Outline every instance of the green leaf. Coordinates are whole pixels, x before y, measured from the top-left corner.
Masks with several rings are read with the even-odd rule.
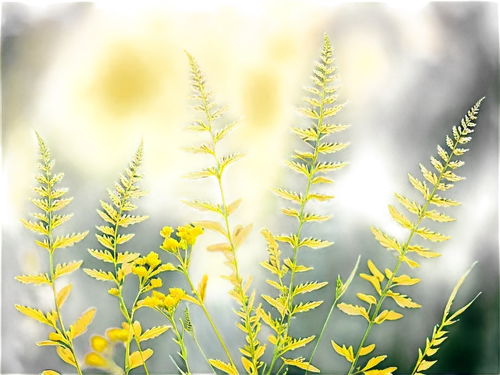
[[[15,279],[21,282],[26,284],[30,283],[36,285],[49,284],[50,286],[51,282],[48,275],[49,274],[40,274],[36,275],[28,275],[16,276]]]
[[[284,162],[291,170],[300,174],[302,174],[307,177],[311,176],[307,165],[300,163],[292,161],[287,161],[285,160]]]
[[[42,223],[36,222],[32,222],[24,219],[20,219],[24,226],[28,229],[36,233],[48,236],[49,235],[48,228],[45,227]]]
[[[299,294],[302,294],[314,291],[322,288],[328,284],[328,282],[321,282],[313,281],[311,282],[303,283],[296,286],[295,287],[293,291],[292,295],[295,296]]]
[[[320,370],[308,362],[305,361],[304,358],[298,357],[300,358],[290,359],[282,357],[281,357],[283,361],[286,365],[291,365],[307,371],[310,372],[318,373],[321,371]]]
[[[302,199],[302,194],[300,194],[300,195],[294,192],[290,192],[284,189],[272,187],[268,187],[273,193],[279,197],[284,199],[289,200],[300,205],[302,204],[303,197]]]
[[[451,308],[451,306],[462,284],[477,262],[474,262],[472,265],[457,283],[452,292],[450,296],[444,311],[444,316],[447,317]]]
[[[306,246],[315,249],[327,247],[333,244],[332,242],[326,241],[321,240],[313,238],[305,238],[300,241],[298,247],[300,247]]]
[[[344,167],[349,163],[347,162],[336,162],[338,163],[332,162],[324,162],[322,163],[317,163],[317,164],[311,173],[311,175],[315,173],[326,173],[332,171],[337,170]]]
[[[107,272],[99,270],[91,269],[84,269],[84,272],[88,274],[90,276],[98,280],[103,281],[111,281],[115,280],[114,276],[111,272]]]
[[[39,310],[24,306],[18,305],[16,304],[15,306],[18,311],[29,317],[42,323],[47,325],[52,326],[48,319],[47,319],[43,313]]]
[[[372,232],[375,236],[375,237],[385,248],[395,250],[401,253],[401,246],[398,241],[394,238],[391,238],[377,229],[373,227],[371,227]]]
[[[293,107],[292,105],[292,109],[298,114],[305,117],[312,119],[319,119],[319,117],[318,113],[314,110],[307,108],[297,107]]]
[[[310,302],[302,303],[302,302],[298,305],[294,306],[292,313],[294,314],[308,311],[315,308],[319,306],[324,302],[322,301],[312,301],[314,302]]]
[[[363,307],[358,306],[344,303],[340,303],[338,306],[339,309],[345,313],[349,315],[356,315],[363,316],[370,323],[370,319],[367,310]]]
[[[332,340],[331,342],[334,349],[338,354],[342,356],[348,361],[352,363],[354,360],[354,355],[352,346],[351,345],[348,349],[343,343],[342,347],[341,347]]]
[[[112,253],[107,250],[98,250],[88,249],[89,253],[95,258],[105,262],[114,263],[114,259]]]
[[[244,152],[236,153],[224,156],[223,156],[220,162],[220,169],[219,174],[223,174],[222,173],[227,166],[238,161],[244,157],[250,152],[248,151]]]
[[[214,176],[215,177],[219,176],[215,168],[214,167],[210,167],[208,168],[202,169],[201,171],[193,172],[181,176],[182,178],[189,179],[200,179]]]
[[[304,141],[316,141],[318,137],[318,135],[317,131],[313,128],[312,127],[304,129],[295,127],[296,128],[290,128],[291,131],[301,139]]]
[[[281,355],[289,351],[292,351],[304,346],[313,341],[316,336],[314,335],[304,338],[297,339],[293,339],[291,343],[288,344],[281,349],[280,354]]]
[[[222,213],[220,206],[218,203],[214,203],[206,201],[202,201],[198,199],[196,200],[191,200],[181,199],[181,203],[185,206],[198,211],[202,213],[219,214],[217,215],[223,216]]]
[[[394,311],[390,310],[385,310],[382,312],[375,318],[374,323],[379,324],[387,320],[396,320],[400,319],[404,316],[403,315]]]
[[[61,276],[66,275],[71,273],[77,269],[79,269],[83,261],[72,261],[74,262],[65,263],[61,265],[62,264],[57,264],[55,271],[54,278],[54,280]]]

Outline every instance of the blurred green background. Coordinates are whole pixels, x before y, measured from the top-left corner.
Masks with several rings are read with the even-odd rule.
[[[183,153],[179,148],[199,140],[180,129],[196,116],[189,108],[188,68],[183,48],[195,55],[220,103],[233,103],[226,121],[245,115],[245,122],[221,145],[225,152],[251,149],[250,155],[227,171],[225,183],[229,201],[243,196],[243,205],[233,217],[232,225],[254,223],[253,234],[238,254],[244,275],[252,274],[259,292],[272,293],[265,280],[269,275],[259,264],[267,255],[260,229],[266,226],[275,233],[296,231],[295,223],[279,213],[282,205],[267,189],[271,185],[303,190],[302,180],[288,171],[280,161],[301,145],[286,128],[306,124],[289,107],[300,104],[314,61],[318,58],[325,30],[330,35],[341,79],[340,99],[351,101],[335,120],[353,125],[333,141],[351,141],[351,146],[331,159],[350,161],[349,166],[334,174],[334,202],[318,205],[318,211],[332,213],[335,218],[305,233],[335,242],[331,248],[300,253],[301,262],[315,267],[315,277],[331,284],[317,295],[328,302],[294,322],[293,335],[319,334],[338,273],[345,279],[360,254],[362,259],[360,272],[365,272],[368,258],[390,269],[395,259],[377,243],[370,231],[371,224],[398,237],[402,232],[392,223],[386,205],[395,204],[394,191],[417,200],[406,174],[419,175],[419,162],[429,166],[428,157],[436,154],[436,147],[479,98],[486,96],[461,174],[467,177],[447,195],[464,203],[448,211],[458,222],[432,228],[454,237],[445,243],[432,245],[443,257],[421,261],[421,269],[407,271],[423,281],[407,291],[423,308],[406,312],[403,320],[374,328],[369,341],[378,343],[376,353],[390,355],[384,364],[398,366],[400,374],[410,373],[418,351],[439,321],[452,287],[475,259],[479,261],[456,300],[457,309],[482,290],[482,295],[452,329],[438,354],[439,362],[428,373],[451,374],[499,374],[498,143],[498,6],[493,2],[454,2],[420,4],[252,1],[233,2],[189,1],[156,3],[115,3],[2,4],[2,278],[1,373],[31,374],[50,367],[68,373],[72,369],[57,358],[53,349],[35,346],[49,334],[42,325],[23,316],[14,309],[16,303],[46,310],[53,309],[48,289],[19,284],[13,276],[47,271],[47,255],[33,243],[34,236],[18,221],[36,210],[29,202],[36,160],[35,128],[47,142],[56,161],[55,171],[65,172],[63,183],[75,198],[67,211],[76,215],[60,232],[92,231],[79,245],[56,253],[58,262],[83,259],[86,268],[103,267],[85,249],[98,247],[94,226],[102,223],[95,210],[136,149],[142,135],[145,141],[144,188],[154,192],[139,202],[138,214],[149,214],[151,219],[132,228],[137,235],[127,249],[146,254],[160,245],[159,230],[165,225],[175,226],[205,217],[179,203],[180,198],[217,199],[215,181],[183,181],[179,176],[206,165],[204,158]],[[227,294],[230,284],[218,276],[229,273],[220,254],[207,253],[203,248],[219,239],[207,234],[198,244],[192,266],[193,279],[198,281],[205,272],[209,275],[207,303],[236,357],[245,337],[235,326],[234,302]],[[68,325],[91,305],[98,309],[93,325],[75,344],[81,356],[89,350],[89,337],[121,324],[119,309],[105,286],[80,272],[72,275],[73,291],[62,312]],[[364,328],[362,320],[336,312],[313,363],[328,374],[347,372],[345,360],[332,351],[330,339],[357,347]],[[165,352],[177,352],[169,333],[151,343],[157,354],[148,361],[153,374],[175,373],[175,368]],[[203,316],[192,307],[193,322],[208,355],[224,359]],[[357,277],[344,301],[357,304],[355,292],[371,290]],[[145,311],[137,315],[145,328],[165,323],[156,315]],[[209,372],[193,344],[190,349],[194,372]],[[164,275],[164,286],[185,285],[172,275]],[[298,353],[308,357],[312,346]],[[167,254],[161,254],[164,261],[172,261]],[[262,341],[270,333],[263,329]]]

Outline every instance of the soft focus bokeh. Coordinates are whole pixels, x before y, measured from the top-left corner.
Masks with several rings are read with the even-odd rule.
[[[266,226],[275,233],[296,231],[296,223],[279,213],[283,204],[268,191],[270,185],[303,190],[303,180],[289,171],[281,161],[300,145],[286,126],[307,124],[289,108],[299,104],[321,46],[325,30],[331,38],[342,85],[339,98],[351,102],[334,121],[353,125],[333,141],[348,141],[352,144],[331,159],[350,161],[349,166],[334,174],[334,201],[316,206],[320,212],[334,213],[331,221],[308,229],[306,234],[334,241],[332,248],[301,251],[299,261],[315,267],[315,278],[331,282],[318,296],[327,303],[295,320],[292,333],[298,336],[318,334],[329,307],[337,274],[347,277],[359,254],[362,258],[360,272],[365,272],[368,258],[387,268],[394,268],[395,258],[378,244],[369,230],[371,224],[396,236],[404,234],[390,219],[387,204],[397,204],[394,191],[417,200],[418,196],[408,181],[407,174],[419,175],[419,162],[429,167],[429,155],[436,155],[436,147],[479,98],[486,96],[465,164],[458,172],[468,178],[456,184],[448,196],[464,203],[446,211],[458,221],[433,228],[454,238],[431,247],[444,255],[436,259],[423,259],[419,270],[405,270],[423,282],[406,290],[423,308],[405,311],[405,319],[373,328],[369,341],[378,343],[376,353],[390,355],[384,364],[398,366],[401,375],[412,371],[418,351],[439,321],[452,287],[476,259],[478,263],[457,296],[455,308],[461,307],[482,290],[482,294],[451,330],[431,374],[499,374],[498,135],[498,8],[494,2],[429,3],[416,6],[379,3],[291,2],[240,2],[236,5],[218,5],[214,2],[179,1],[153,5],[125,2],[118,6],[78,3],[42,4],[2,3],[2,207],[1,373],[32,374],[48,367],[70,373],[71,367],[59,361],[53,349],[34,345],[48,336],[47,328],[15,311],[16,303],[47,310],[52,309],[51,293],[46,288],[20,284],[13,276],[46,271],[48,255],[34,244],[35,236],[18,221],[37,209],[27,201],[33,194],[36,146],[33,128],[46,140],[56,161],[55,171],[66,173],[63,182],[74,198],[67,211],[76,214],[62,229],[63,233],[90,230],[89,236],[77,246],[56,252],[57,262],[83,259],[87,268],[103,267],[85,249],[98,247],[94,226],[102,223],[95,210],[134,152],[142,136],[145,143],[144,188],[153,192],[138,202],[139,212],[151,218],[131,229],[137,234],[128,249],[146,254],[160,245],[159,229],[209,217],[183,206],[178,199],[218,199],[215,180],[183,181],[181,175],[207,165],[205,157],[183,153],[179,148],[201,139],[180,129],[197,116],[189,107],[188,67],[183,48],[197,58],[219,102],[233,104],[225,119],[246,118],[242,125],[221,144],[222,151],[251,150],[250,155],[227,170],[225,183],[229,201],[243,196],[243,205],[232,218],[232,225],[254,223],[253,234],[238,254],[244,275],[252,274],[259,292],[273,293],[265,281],[269,274],[259,264],[267,255],[260,229]],[[209,233],[198,243],[192,266],[193,280],[208,272],[207,305],[237,359],[245,336],[235,326],[234,302],[228,295],[229,283],[218,276],[229,273],[220,254],[207,253],[203,247],[220,239]],[[75,342],[81,358],[90,349],[88,338],[122,322],[115,298],[107,294],[107,286],[78,271],[70,276],[74,289],[62,312],[68,326],[91,305],[99,309],[89,331]],[[313,363],[327,373],[347,371],[346,362],[333,351],[330,340],[358,347],[365,321],[336,311]],[[157,353],[147,362],[153,374],[176,373],[166,351],[176,358],[176,349],[169,333],[151,343]],[[192,314],[199,339],[208,356],[225,359],[203,315],[193,307]],[[194,373],[210,371],[193,344],[188,347]],[[343,301],[359,305],[354,293],[371,290],[357,277]],[[165,323],[153,312],[139,312],[137,316],[146,328]],[[183,284],[181,278],[164,275],[164,285]],[[309,358],[312,345],[299,353]],[[174,260],[164,253],[160,254],[165,262]]]

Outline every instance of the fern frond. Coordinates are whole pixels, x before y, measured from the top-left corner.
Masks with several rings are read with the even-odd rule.
[[[144,177],[140,172],[142,165],[144,153],[144,144],[142,138],[138,147],[123,173],[119,174],[118,180],[114,184],[114,190],[106,189],[111,202],[99,201],[102,209],[96,211],[103,220],[111,225],[95,226],[100,233],[95,235],[98,241],[105,249],[101,250],[89,249],[90,254],[101,261],[114,264],[111,271],[92,269],[84,269],[85,273],[95,279],[101,281],[112,281],[116,284],[116,288],[109,289],[109,293],[118,298],[121,312],[125,320],[125,324],[130,327],[134,326],[140,327],[139,322],[133,320],[140,295],[161,285],[161,280],[152,278],[162,271],[157,254],[152,252],[146,257],[140,258],[140,254],[136,253],[120,252],[120,246],[130,241],[136,235],[132,233],[122,234],[121,229],[141,222],[148,218],[147,216],[133,216],[128,213],[138,208],[131,201],[146,196],[150,192],[142,189],[138,185]],[[140,342],[142,337],[138,331],[134,328],[125,343],[125,366],[126,372],[135,367],[143,366],[147,375],[148,371],[146,361],[154,352],[150,349],[142,350]],[[126,276],[131,274],[138,276],[139,284],[137,296],[130,310],[125,302],[123,292]],[[130,353],[130,345],[133,338],[139,350],[138,352]],[[92,358],[96,356],[95,352],[88,353],[85,361],[92,362]],[[113,362],[112,370],[117,367]]]
[[[211,154],[215,160],[216,166],[204,169],[200,172],[190,173],[185,177],[199,178],[214,176],[218,182],[222,202],[219,204],[197,200],[182,202],[190,207],[203,211],[212,211],[222,216],[224,224],[208,221],[203,224],[206,228],[218,232],[227,238],[228,242],[208,246],[207,251],[221,251],[228,260],[223,263],[230,268],[231,274],[223,277],[230,281],[234,288],[229,293],[237,302],[240,306],[240,311],[236,313],[241,317],[241,323],[236,323],[247,335],[247,343],[242,350],[250,355],[243,354],[242,362],[245,370],[251,374],[257,374],[259,369],[263,364],[259,359],[264,349],[260,344],[256,336],[260,329],[259,319],[252,305],[254,301],[246,295],[250,282],[243,286],[243,279],[240,275],[236,254],[237,249],[241,247],[249,235],[252,228],[251,224],[246,226],[238,225],[232,230],[229,225],[228,216],[235,212],[241,204],[241,198],[227,205],[222,183],[222,176],[228,166],[233,164],[246,156],[249,152],[238,152],[220,157],[216,146],[237,126],[242,122],[241,118],[236,121],[219,127],[215,125],[229,109],[229,105],[221,106],[211,100],[212,92],[208,93],[205,79],[197,62],[193,56],[186,52],[191,72],[191,83],[194,94],[192,98],[200,103],[193,107],[203,114],[205,118],[197,120],[190,126],[190,130],[209,132],[210,140],[205,144],[210,145]],[[229,360],[229,365],[219,361],[210,360],[211,365],[229,373],[237,370],[215,326],[212,324],[225,350]],[[204,309],[209,319],[208,312]],[[189,278],[186,270],[185,275]]]
[[[468,143],[471,139],[468,135],[472,133],[480,106],[483,98],[476,103],[462,120],[460,126],[452,127],[452,137],[446,136],[445,143],[448,150],[438,145],[438,153],[442,160],[442,162],[431,156],[431,163],[437,173],[429,171],[424,165],[420,164],[423,177],[427,182],[422,182],[409,174],[410,183],[423,195],[424,203],[420,205],[396,193],[396,198],[408,211],[417,216],[416,221],[411,221],[390,204],[389,211],[394,221],[410,232],[407,241],[402,244],[372,227],[372,231],[378,241],[389,250],[394,249],[399,253],[398,262],[393,271],[386,270],[387,280],[384,285],[380,284],[386,279],[378,270],[374,273],[369,264],[372,275],[361,274],[360,276],[370,282],[374,287],[379,295],[373,311],[368,320],[369,323],[348,374],[352,375],[355,370],[361,349],[374,323],[379,324],[387,320],[397,320],[403,316],[399,312],[385,310],[380,312],[383,303],[386,297],[390,297],[402,308],[417,308],[421,306],[404,295],[391,291],[394,286],[412,285],[418,281],[407,276],[401,280],[397,273],[403,261],[412,268],[420,267],[418,263],[407,257],[407,252],[415,252],[423,257],[430,258],[441,255],[440,254],[410,243],[415,234],[427,240],[434,242],[442,242],[451,238],[420,225],[424,219],[443,222],[454,221],[448,216],[429,209],[430,205],[445,207],[455,206],[461,203],[436,194],[438,190],[444,191],[453,187],[443,181],[455,182],[464,179],[453,172],[464,163],[453,158],[464,154],[467,150],[457,146]],[[433,364],[424,360],[421,370],[428,368]],[[372,307],[373,300],[365,301]],[[450,309],[448,305],[445,314]],[[428,182],[432,188],[427,186]]]
[[[417,361],[411,375],[424,375],[423,371],[430,369],[438,360],[434,360],[430,361],[425,359],[434,356],[440,348],[440,346],[447,338],[448,331],[443,330],[448,326],[457,322],[456,318],[468,309],[474,301],[478,298],[481,293],[477,294],[472,300],[450,316],[450,312],[452,304],[460,287],[470,272],[477,262],[475,262],[456,284],[449,298],[444,311],[441,324],[434,326],[431,338],[426,340],[425,350],[419,349],[419,353]]]
[[[49,336],[48,345],[56,345],[58,354],[61,359],[75,367],[79,375],[82,374],[73,345],[71,330],[66,330],[61,314],[61,309],[72,289],[72,284],[67,284],[56,293],[55,280],[76,270],[81,266],[82,261],[75,261],[65,264],[54,264],[54,254],[56,249],[69,247],[83,240],[89,232],[75,233],[68,235],[55,235],[55,230],[71,218],[73,214],[65,215],[57,215],[53,213],[64,208],[71,202],[73,198],[63,198],[68,191],[68,188],[56,188],[57,184],[61,182],[64,173],[52,174],[55,161],[51,159],[50,151],[45,142],[35,130],[38,153],[37,157],[40,162],[36,167],[42,172],[33,176],[39,185],[32,188],[41,199],[30,198],[31,202],[43,212],[29,214],[39,221],[21,220],[22,224],[31,231],[44,237],[43,241],[35,240],[36,244],[48,251],[50,268],[48,273],[17,276],[17,280],[23,283],[38,285],[45,284],[51,286],[55,308],[52,312],[45,314],[41,311],[29,307],[16,305],[18,311],[44,324],[51,326],[55,332],[51,332]]]
[[[344,162],[336,162],[319,159],[325,155],[335,153],[347,147],[349,143],[336,143],[322,141],[331,134],[344,130],[347,126],[328,124],[324,123],[325,119],[335,116],[348,102],[338,104],[338,95],[332,95],[340,87],[330,85],[337,77],[330,40],[325,32],[323,46],[320,56],[312,75],[313,86],[303,88],[311,95],[302,99],[309,107],[291,107],[298,114],[311,120],[313,125],[306,128],[294,127],[289,129],[307,145],[307,152],[296,150],[292,158],[300,160],[285,161],[285,165],[294,172],[304,176],[307,180],[305,191],[299,193],[276,187],[270,188],[273,193],[279,197],[291,201],[300,206],[300,209],[290,208],[282,208],[283,214],[297,218],[299,225],[297,233],[291,235],[275,236],[276,240],[288,243],[292,248],[294,258],[283,261],[291,272],[287,290],[283,290],[277,300],[286,301],[286,305],[281,310],[286,315],[282,315],[272,361],[266,373],[271,374],[285,342],[284,337],[288,337],[289,326],[295,313],[307,311],[318,306],[322,302],[311,302],[294,305],[294,296],[309,291],[315,291],[326,283],[316,282],[294,285],[295,273],[301,270],[307,270],[307,267],[298,265],[297,260],[299,247],[308,247],[316,249],[331,246],[331,242],[301,235],[304,223],[328,220],[332,216],[322,215],[305,211],[307,202],[312,201],[326,202],[335,196],[312,191],[313,184],[332,183],[332,180],[321,175],[340,169],[348,164]],[[270,250],[270,256],[275,258],[261,264],[279,277],[279,286],[284,285],[282,278],[286,275],[276,264],[276,259]]]

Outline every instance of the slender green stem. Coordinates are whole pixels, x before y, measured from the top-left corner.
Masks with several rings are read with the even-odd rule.
[[[203,351],[201,346],[196,338],[196,337],[194,333],[189,335],[192,337],[201,353],[205,360],[209,365],[212,369],[213,373],[216,374],[216,372]]]
[[[360,355],[361,350],[369,334],[380,309],[381,309],[383,301],[384,301],[390,288],[393,286],[393,282],[408,250],[410,242],[424,217],[428,207],[438,188],[439,184],[440,184],[444,174],[448,168],[454,153],[453,151],[458,147],[459,142],[456,140],[450,153],[433,189],[425,203],[418,217],[417,223],[413,227],[408,239],[402,247],[400,256],[398,262],[384,288],[378,301],[367,328],[356,353],[356,355],[348,373],[348,375],[352,375]]]
[[[267,374],[270,375],[276,361],[278,357],[279,348],[278,345],[276,345],[273,352],[273,357]]]
[[[284,361],[278,370],[276,374],[279,375],[281,371],[282,371],[285,366],[285,365]]]
[[[49,249],[50,265],[50,284],[52,289],[54,300],[57,317],[61,328],[61,333],[64,338],[68,341],[69,345],[69,349],[73,357],[75,365],[78,375],[83,375],[75,353],[72,340],[67,334],[62,318],[57,300],[57,293],[55,287],[55,279],[54,262],[53,255],[55,250],[53,247],[52,224],[52,211],[47,212],[47,213],[47,221]],[[46,172],[48,204],[48,208],[52,207],[52,200],[51,196],[52,192],[52,186],[50,182],[51,178],[47,162],[45,162]]]
[[[204,302],[201,298],[196,291],[196,290],[186,269],[183,267],[181,272],[183,273],[187,280],[189,284],[192,291],[194,292],[197,299],[200,305],[211,325],[221,344],[231,364],[234,366],[231,356],[219,332],[208,311],[205,306]]]
[[[221,179],[219,175],[218,180],[224,212],[224,217],[226,226],[226,230],[228,234],[228,239],[231,246],[234,262],[235,275],[238,285],[236,289],[240,296],[241,301],[242,309],[245,315],[244,321],[246,332],[248,336],[249,342],[249,350],[254,367],[257,369],[258,361],[255,357],[255,345],[253,344],[255,341],[255,335],[252,328],[250,323],[251,313],[252,310],[248,304],[248,298],[244,292],[243,285],[243,281],[239,273],[239,269],[236,254],[236,249],[232,238],[230,234],[230,227],[227,212],[227,208],[225,200],[224,192]]]
[[[187,373],[187,375],[191,374],[188,362],[187,355],[187,350],[185,345],[184,340],[183,334],[181,335],[177,327],[175,320],[175,311],[171,313],[166,313],[163,311],[160,312],[171,322],[171,324],[177,338],[176,342],[179,346],[180,350],[180,355],[183,360],[186,367]]]
[[[337,303],[346,291],[353,279],[357,271],[359,265],[360,255],[350,275],[344,284],[341,280],[340,275],[338,276],[335,294],[335,298],[333,302],[328,315],[324,322],[323,327],[310,358],[308,362],[312,363],[315,353],[321,341],[324,332],[332,314]],[[306,370],[306,375],[308,374],[309,370]]]
[[[316,351],[321,341],[323,335],[326,329],[326,327],[332,314],[337,303],[339,299],[340,298],[336,298],[333,303],[331,307],[327,317],[325,321],[319,336],[316,342],[315,346],[313,350],[310,358],[308,362],[311,363],[314,357]],[[306,370],[306,375],[308,374],[308,370]]]
[[[123,306],[123,309],[120,309],[126,320],[132,330],[134,339],[136,343],[140,356],[143,362],[143,366],[145,370],[146,375],[150,375],[146,365],[144,358],[142,349],[138,338],[135,333],[133,325],[133,319],[135,311],[134,310],[129,314],[124,301],[121,288],[118,290],[120,291],[119,296],[120,301],[120,305]],[[125,362],[126,374],[130,372],[128,359],[130,354],[130,341],[127,341],[125,346],[126,350],[125,357]],[[141,294],[141,292],[139,292],[136,298],[133,307],[135,305]]]
[[[52,278],[51,285],[52,289],[56,308],[57,317],[61,328],[60,332],[65,339],[69,342],[69,349],[73,357],[75,363],[75,367],[79,375],[83,375],[75,353],[72,340],[67,334],[65,329],[59,307],[57,303],[57,295],[52,275],[53,265],[53,256],[52,252],[50,255],[51,271],[51,280]]]
[[[149,373],[145,363],[143,352],[140,344],[139,339],[135,334],[135,330],[134,333],[134,338],[143,363],[145,369],[146,375],[149,375]],[[139,292],[137,295],[133,305],[132,304],[132,309],[130,317],[130,323],[133,328],[133,321],[135,312],[134,308],[139,298],[142,293],[142,285]]]

